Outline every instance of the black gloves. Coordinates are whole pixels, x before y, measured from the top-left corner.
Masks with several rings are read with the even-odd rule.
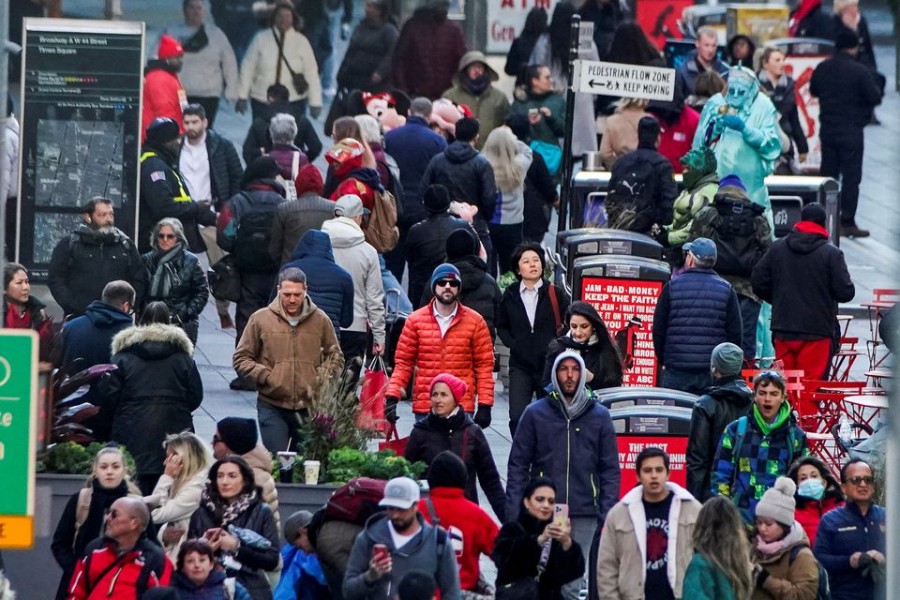
[[[491,423],[491,406],[479,404],[476,412],[473,418],[474,422],[482,429],[487,429]]]
[[[386,420],[392,424],[395,424],[398,420],[397,410],[397,406],[399,402],[398,398],[388,396],[390,397],[386,397],[385,402],[384,415]]]

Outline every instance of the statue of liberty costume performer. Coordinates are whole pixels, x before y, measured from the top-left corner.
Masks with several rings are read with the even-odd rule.
[[[764,179],[774,171],[774,163],[781,153],[780,131],[777,111],[767,95],[759,93],[759,82],[753,71],[745,67],[737,66],[729,69],[727,76],[728,88],[724,96],[720,93],[713,96],[704,107],[692,145],[694,149],[705,147],[713,149],[717,160],[717,172],[720,179],[730,174],[737,174],[745,186],[751,201],[765,207],[765,215],[774,234],[771,205]],[[761,308],[757,331],[757,357],[774,356],[769,325],[771,318],[771,306],[765,302]]]

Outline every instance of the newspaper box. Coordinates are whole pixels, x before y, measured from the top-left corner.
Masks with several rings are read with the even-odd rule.
[[[652,322],[657,300],[664,284],[670,277],[671,272],[668,263],[647,258],[628,256],[595,256],[575,259],[572,269],[574,282],[572,298],[588,302],[598,311],[615,341],[623,358],[624,370],[623,386],[656,386],[658,377],[658,366],[652,343]]]
[[[670,461],[669,480],[683,487],[686,487],[686,453],[692,409],[678,406],[631,406],[611,409],[610,414],[617,437],[617,443],[621,476],[620,497],[624,496],[637,483],[635,462],[639,453],[647,447],[658,447],[667,453]]]
[[[602,255],[633,256],[662,260],[663,247],[649,236],[630,231],[596,228],[584,228],[564,232],[558,236],[557,281],[572,297],[573,275],[572,267],[577,259]]]
[[[636,386],[632,387],[623,387],[618,387],[596,390],[595,395],[601,404],[611,410],[626,407],[645,407],[650,408],[660,406],[675,406],[692,409],[699,396],[687,392],[665,388]]]

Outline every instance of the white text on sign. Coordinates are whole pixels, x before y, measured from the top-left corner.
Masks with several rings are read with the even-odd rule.
[[[674,96],[675,78],[675,70],[661,67],[648,67],[606,62],[577,60],[575,71],[578,75],[575,84],[575,91],[593,94],[647,99],[652,100],[672,100]]]

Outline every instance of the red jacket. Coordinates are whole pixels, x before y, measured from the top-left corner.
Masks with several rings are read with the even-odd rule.
[[[443,372],[449,373],[465,381],[469,388],[461,403],[464,411],[473,412],[475,408],[475,395],[477,390],[478,404],[492,406],[494,402],[494,383],[492,376],[494,359],[491,336],[485,321],[478,313],[458,303],[457,313],[443,338],[433,311],[434,300],[410,315],[402,331],[395,354],[395,367],[386,391],[386,397],[400,398],[416,368],[413,398],[413,412],[426,413],[430,411],[430,387],[432,378]]]
[[[158,577],[156,573],[150,572],[146,585],[146,589],[168,585],[173,571],[173,565],[158,546],[149,548],[153,543],[147,540],[141,540],[135,548],[126,554],[117,566],[109,569],[117,560],[117,544],[113,541],[106,538],[101,546],[88,545],[88,554],[77,563],[69,587],[68,600],[139,600],[137,596],[137,583],[144,565],[145,552],[155,550],[159,552],[164,563],[162,576]]]
[[[180,133],[184,134],[182,109],[187,103],[186,93],[176,74],[157,66],[150,66],[145,75],[143,93],[143,105],[141,119],[141,145],[146,140],[146,129],[155,118],[162,117],[170,117],[178,124]]]
[[[678,120],[671,125],[663,124],[658,151],[672,163],[674,173],[683,173],[683,167],[680,160],[691,148],[696,128],[698,127],[700,118],[699,113],[690,107],[685,106]]]
[[[461,488],[437,487],[431,489],[429,494],[441,526],[449,532],[460,568],[460,585],[462,590],[475,590],[479,579],[479,560],[481,555],[490,556],[493,551],[494,542],[499,532],[498,526],[490,516],[476,504],[465,498]],[[427,500],[422,499],[419,505],[419,511],[430,524],[432,522]]]
[[[836,508],[843,506],[844,502],[840,498],[832,497],[824,497],[818,501],[806,498],[797,498],[797,505],[795,511],[795,519],[803,528],[809,539],[810,548],[814,547],[816,534],[822,515]]]

